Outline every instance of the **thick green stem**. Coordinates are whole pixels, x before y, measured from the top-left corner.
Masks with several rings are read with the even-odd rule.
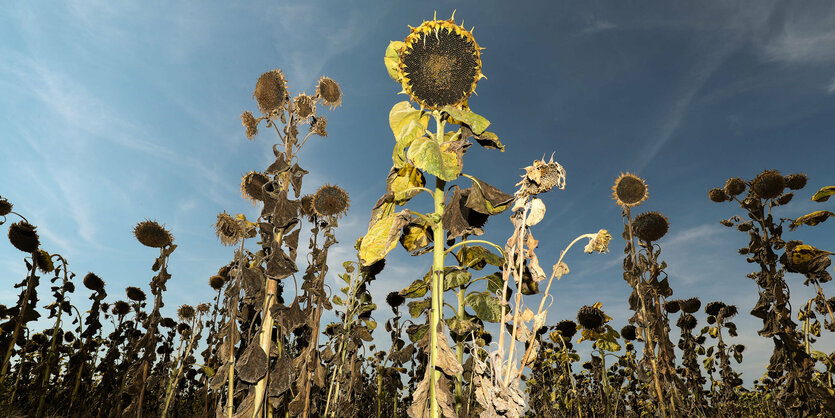
[[[457,414],[461,415],[461,409],[463,406],[463,372],[456,375],[455,386],[456,404],[455,406]],[[460,288],[457,292],[458,307],[457,305],[456,317],[460,320],[464,321],[465,307],[465,290]],[[458,362],[463,365],[464,361],[464,357],[463,342],[459,340],[456,344],[456,354]]]
[[[436,183],[433,195],[435,211],[433,215],[435,223],[433,227],[433,240],[434,244],[433,261],[433,270],[431,290],[432,294],[432,306],[430,317],[430,418],[440,418],[440,413],[437,398],[437,381],[441,373],[436,369],[438,352],[438,340],[439,336],[437,331],[441,318],[443,306],[443,281],[445,246],[446,237],[444,231],[442,219],[444,212],[444,194],[446,182],[440,178],[436,178]],[[432,113],[436,121],[437,132],[435,138],[439,144],[443,142],[444,134],[444,126],[440,112],[436,111]]]

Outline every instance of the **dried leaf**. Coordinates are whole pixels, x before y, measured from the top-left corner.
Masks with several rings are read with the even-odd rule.
[[[408,208],[395,215],[390,215],[376,222],[368,231],[362,240],[359,251],[363,266],[367,266],[376,262],[382,259],[394,248],[397,243],[401,233],[401,229],[409,222],[411,215]]]
[[[235,366],[236,376],[245,382],[254,384],[266,375],[268,368],[268,359],[266,354],[262,348],[258,345],[257,340],[253,340],[250,344],[244,351],[236,362]]]
[[[526,226],[533,226],[539,223],[544,217],[546,210],[545,204],[543,203],[541,199],[534,197],[530,203],[530,208],[528,212],[527,217],[525,221]]]

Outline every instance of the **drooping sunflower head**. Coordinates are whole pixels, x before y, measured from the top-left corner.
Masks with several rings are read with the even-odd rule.
[[[90,273],[86,274],[83,279],[83,283],[85,287],[92,291],[100,293],[104,292],[105,283],[101,278],[94,273],[90,272]]]
[[[271,180],[265,175],[259,172],[250,172],[243,176],[242,179],[240,189],[243,197],[255,204],[256,201],[262,201],[265,199],[262,187]]]
[[[214,227],[216,236],[219,238],[222,244],[228,246],[235,245],[243,238],[244,234],[243,230],[235,218],[228,214],[225,211],[218,214],[216,223]]]
[[[416,28],[411,28],[411,32],[406,38],[399,52],[399,74],[404,91],[415,101],[425,108],[437,110],[449,105],[460,107],[465,106],[468,98],[475,90],[477,82],[482,79],[480,49],[471,32],[456,24],[452,19],[425,21]]]
[[[584,328],[590,330],[596,330],[605,323],[605,313],[596,306],[583,306],[578,312],[578,316],[577,318],[580,325]]]
[[[696,312],[700,309],[701,305],[701,301],[697,298],[689,298],[681,302],[681,309],[686,313],[691,314]]]
[[[316,109],[314,98],[305,94],[306,93],[300,93],[294,100],[293,104],[294,112],[299,119],[301,123],[306,123],[311,116],[315,115]]]
[[[119,316],[123,316],[130,312],[130,306],[127,302],[120,300],[115,302],[112,309],[112,313]]]
[[[258,121],[250,111],[246,111],[241,114],[242,124],[245,127],[247,139],[252,141],[258,132]]]
[[[341,89],[338,83],[329,77],[322,76],[317,85],[316,94],[316,98],[322,101],[322,103],[332,109],[338,106],[342,103],[342,94]]]
[[[154,248],[162,248],[172,243],[173,239],[171,233],[158,223],[159,222],[147,220],[137,224],[134,229],[134,235],[140,243],[146,246]]]
[[[635,218],[632,225],[633,233],[640,239],[647,242],[651,242],[656,241],[664,236],[668,232],[669,226],[669,222],[665,216],[658,212],[652,211],[653,212],[642,213]]]
[[[262,113],[269,116],[274,112],[280,112],[286,103],[288,94],[286,82],[282,70],[276,69],[262,74],[257,81],[253,96],[254,96]]]
[[[181,321],[186,321],[190,320],[194,317],[195,313],[195,309],[191,305],[185,304],[178,309],[177,314]]]
[[[8,237],[12,245],[19,250],[28,253],[32,253],[36,251],[40,245],[39,238],[35,226],[25,221],[20,221],[10,225],[8,232]]]
[[[754,179],[751,183],[751,189],[757,196],[763,199],[770,199],[775,198],[781,195],[786,186],[785,178],[776,170],[765,170]]]
[[[616,201],[618,205],[624,208],[638,206],[648,198],[648,187],[644,180],[636,175],[628,173],[621,173],[619,177],[615,180],[615,184],[612,188],[613,192],[613,197]]]
[[[145,292],[140,289],[136,287],[131,286],[126,288],[126,294],[128,298],[134,301],[140,302],[145,300],[146,296]]]
[[[218,275],[215,275],[210,277],[209,282],[210,287],[215,290],[218,291],[222,289],[226,282],[226,281],[222,276]]]
[[[44,250],[40,249],[33,253],[33,257],[37,260],[37,268],[44,273],[51,273],[55,268],[50,254]]]
[[[636,333],[637,329],[634,325],[627,325],[622,328],[620,333],[623,338],[628,341],[634,341],[637,337]]]
[[[316,214],[320,216],[340,216],[347,212],[349,205],[349,199],[348,195],[343,189],[338,186],[332,185],[325,185],[320,188],[313,197],[313,208]]]
[[[8,201],[7,199],[0,197],[0,216],[5,216],[11,212],[13,208],[13,204]]]

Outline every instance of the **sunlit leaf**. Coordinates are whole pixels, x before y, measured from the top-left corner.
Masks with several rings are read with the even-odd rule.
[[[471,306],[475,312],[477,317],[483,321],[490,322],[498,322],[501,318],[501,306],[498,299],[488,293],[471,293],[467,295],[465,300],[467,305]]]
[[[371,227],[363,238],[360,247],[359,253],[363,266],[368,266],[382,259],[394,248],[397,243],[401,233],[402,227],[407,224],[411,216],[407,209],[397,214],[390,215],[378,221]]]
[[[473,133],[478,134],[482,134],[491,123],[485,118],[469,110],[458,109],[453,106],[446,106],[442,110],[447,113],[455,120],[452,122],[462,122],[469,126]]]
[[[828,200],[831,195],[835,194],[835,186],[826,186],[822,188],[812,196],[811,200],[818,202],[823,202]]]
[[[400,60],[398,52],[404,43],[401,41],[391,41],[386,49],[384,59],[384,63],[390,77],[395,81],[399,83],[402,81],[399,73],[399,66]]]

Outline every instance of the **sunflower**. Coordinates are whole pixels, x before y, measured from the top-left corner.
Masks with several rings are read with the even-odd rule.
[[[271,180],[265,175],[259,172],[250,172],[242,177],[240,189],[243,197],[255,204],[256,201],[262,201],[265,199],[264,194],[262,189],[263,185]]]
[[[306,123],[310,117],[315,115],[316,109],[314,98],[305,94],[306,93],[300,93],[294,100],[293,106],[294,110],[301,123]]]
[[[315,97],[332,110],[334,108],[342,104],[342,94],[341,89],[338,83],[329,77],[322,76],[318,82]]]
[[[244,233],[241,227],[234,217],[228,214],[225,211],[218,214],[216,223],[214,227],[217,237],[220,238],[222,244],[229,246],[237,244],[243,237]]]
[[[604,313],[596,306],[583,306],[578,312],[578,316],[577,318],[580,325],[584,328],[590,330],[595,330],[604,324],[606,318]]]
[[[37,259],[37,267],[41,272],[46,273],[51,273],[55,268],[51,256],[48,252],[40,249],[33,253],[33,258]]]
[[[618,205],[624,208],[638,206],[648,198],[648,187],[644,180],[636,175],[628,173],[621,173],[619,177],[615,180],[615,184],[612,188],[613,192],[613,197],[616,201]]]
[[[669,223],[666,217],[660,213],[653,211],[638,215],[633,222],[632,227],[633,233],[640,239],[647,242],[656,241],[664,236],[667,232],[669,228]]]
[[[7,199],[0,197],[0,216],[5,216],[9,214],[12,210],[13,208],[13,204],[8,201]]]
[[[406,38],[399,52],[399,74],[404,91],[415,101],[425,108],[438,110],[446,106],[465,107],[469,96],[474,92],[477,82],[485,76],[481,73],[480,49],[471,32],[455,23],[454,16],[448,20],[439,20],[425,21],[417,28],[411,28],[411,32]]]
[[[346,192],[338,186],[326,185],[320,188],[313,197],[313,207],[316,214],[320,216],[330,216],[334,215],[339,216],[347,212],[349,205],[349,198]]]
[[[146,300],[146,294],[140,289],[136,287],[131,286],[126,288],[126,294],[128,298],[134,301],[140,302]]]
[[[90,290],[101,293],[104,292],[104,288],[105,284],[103,280],[98,276],[90,271],[83,279],[84,286]]]
[[[195,314],[195,309],[191,305],[183,304],[177,311],[178,317],[183,321],[191,320]]]
[[[20,221],[9,226],[8,237],[12,245],[19,250],[28,253],[36,252],[40,244],[39,239],[35,226],[25,221]]]
[[[288,94],[286,82],[283,73],[278,68],[262,74],[257,81],[253,96],[255,98],[262,113],[268,116],[274,112],[280,112],[286,103]]]
[[[218,275],[216,275],[209,278],[209,284],[212,288],[213,289],[217,291],[221,290],[224,285],[225,285],[226,281],[223,276]]]
[[[771,199],[780,196],[786,186],[785,178],[776,170],[765,170],[754,179],[751,183],[751,189],[757,196],[763,199]]]
[[[253,140],[258,132],[258,121],[250,111],[246,111],[241,114],[242,124],[246,130],[246,135],[248,140]]]
[[[154,248],[162,248],[172,243],[173,239],[172,235],[165,228],[155,221],[146,220],[137,224],[135,227],[133,232],[138,241],[143,245]]]

